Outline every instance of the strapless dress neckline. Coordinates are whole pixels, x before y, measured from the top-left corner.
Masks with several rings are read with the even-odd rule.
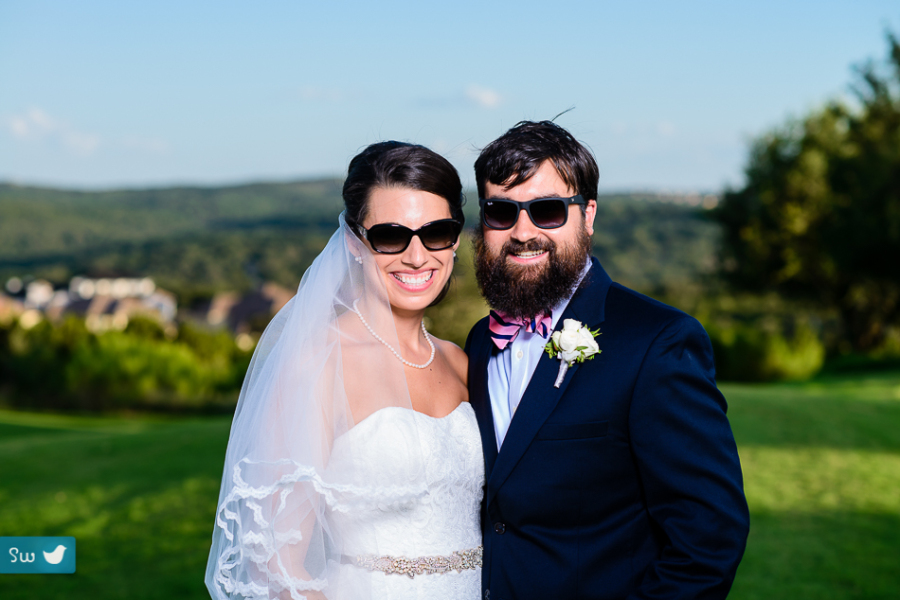
[[[342,544],[342,553],[348,556],[389,556],[411,558],[450,555],[455,552],[473,549],[481,545],[480,508],[484,483],[484,465],[479,431],[472,406],[463,401],[444,417],[435,417],[408,408],[390,407],[377,410],[335,441],[326,476],[338,489],[367,490],[364,494],[354,493],[344,496],[338,492],[330,511],[329,520]],[[349,564],[340,566],[339,588],[333,597],[348,598],[364,597],[400,599],[437,598],[452,600],[474,600],[480,597],[480,568],[411,577],[368,570]]]

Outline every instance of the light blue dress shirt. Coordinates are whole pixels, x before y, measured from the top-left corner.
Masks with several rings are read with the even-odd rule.
[[[487,367],[489,392],[496,438],[499,450],[516,410],[532,377],[546,345],[549,340],[536,333],[530,333],[522,329],[513,341],[503,350],[491,356]],[[552,309],[551,318],[551,332],[555,330],[558,322],[571,300],[571,296]],[[591,263],[589,259],[581,276],[582,280],[590,268]]]

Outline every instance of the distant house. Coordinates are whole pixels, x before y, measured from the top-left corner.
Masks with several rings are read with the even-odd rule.
[[[256,290],[243,295],[233,292],[222,292],[215,295],[206,308],[205,322],[214,327],[226,327],[236,333],[246,333],[250,331],[259,331],[264,328],[273,315],[279,311],[294,295],[293,291],[273,283],[265,283]]]
[[[20,304],[26,316],[34,314],[28,321],[40,320],[42,314],[52,320],[58,320],[68,313],[83,317],[88,328],[94,331],[101,331],[109,329],[124,329],[131,318],[140,315],[155,319],[164,325],[174,322],[177,310],[176,297],[168,291],[157,288],[154,281],[149,278],[104,278],[96,279],[74,276],[66,287],[55,289],[51,283],[41,279],[24,282],[18,278],[11,278],[5,287],[15,295],[11,300]]]
[[[18,317],[26,310],[23,302],[19,299],[0,292],[0,323],[8,322]]]
[[[170,292],[157,287],[151,278],[101,278],[73,277],[66,287],[56,288],[45,280],[25,281],[14,277],[5,286],[10,295],[0,295],[0,321],[25,315],[32,326],[45,317],[55,322],[69,313],[83,318],[91,331],[123,330],[136,315],[155,319],[164,326],[173,324],[178,310],[176,297]],[[266,283],[250,293],[224,292],[218,293],[204,306],[196,307],[188,313],[191,318],[199,320],[212,327],[224,327],[237,334],[261,331],[272,317],[293,297],[294,291],[273,283]]]
[[[96,331],[111,329],[124,329],[132,317],[143,316],[155,319],[162,324],[173,323],[177,312],[177,299],[171,292],[157,288],[153,280],[149,278],[109,278],[93,279],[75,276],[70,282],[68,291],[69,303],[62,312],[82,315],[89,329]]]
[[[43,309],[54,299],[55,291],[53,285],[46,280],[38,279],[30,282],[25,285],[25,292],[24,303],[27,308]]]
[[[9,295],[0,300],[0,322],[15,318],[22,327],[29,329],[44,319],[45,312],[49,308],[64,306],[67,302],[67,294],[63,291],[58,290],[48,281],[41,279],[29,279],[24,281],[14,276],[6,282],[5,288]]]

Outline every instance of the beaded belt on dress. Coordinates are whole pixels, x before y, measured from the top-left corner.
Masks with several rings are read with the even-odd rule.
[[[389,556],[361,555],[353,557],[342,556],[342,562],[372,571],[379,571],[388,574],[404,574],[413,579],[414,575],[435,574],[443,574],[454,570],[460,572],[464,570],[480,568],[482,564],[483,546],[478,546],[467,550],[455,551],[449,556],[429,556],[413,558]]]

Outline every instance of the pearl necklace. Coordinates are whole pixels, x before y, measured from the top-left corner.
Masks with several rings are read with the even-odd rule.
[[[411,367],[419,369],[423,369],[427,367],[433,362],[435,355],[435,347],[425,327],[424,319],[422,322],[421,327],[423,334],[431,349],[430,357],[427,362],[421,365],[415,364],[403,358],[400,353],[396,350],[387,342],[377,334],[371,326],[366,321],[357,307],[358,300],[355,300],[352,309],[357,315],[362,323],[375,338],[385,346],[404,364]]]

